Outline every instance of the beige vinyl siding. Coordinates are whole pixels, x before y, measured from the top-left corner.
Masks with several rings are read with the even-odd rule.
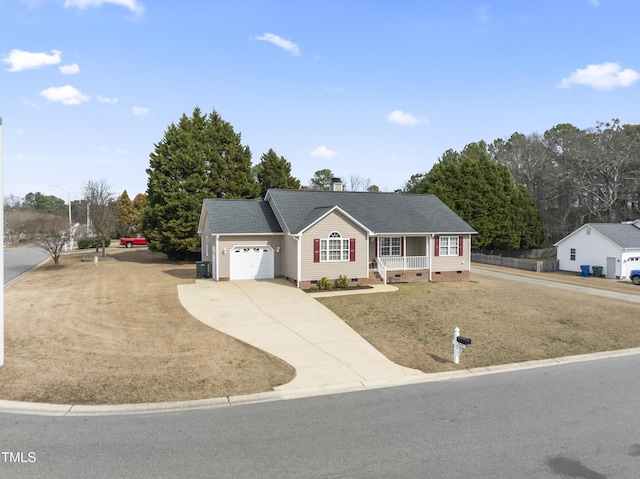
[[[470,270],[470,258],[471,240],[469,235],[463,235],[463,256],[437,256],[435,251],[432,260],[432,271],[466,271]],[[459,235],[441,235],[444,236],[461,236]],[[435,246],[432,239],[432,247],[436,247]]]
[[[297,280],[297,241],[292,236],[284,235],[283,240],[283,248],[282,250],[283,276]]]
[[[427,247],[428,238],[424,236],[416,237],[406,237],[406,243],[405,256],[428,256]]]
[[[236,236],[220,236],[219,243],[219,249],[218,253],[219,265],[219,278],[230,278],[230,252],[233,247],[238,246],[261,246],[270,245],[274,252],[274,272],[275,276],[283,276],[282,260],[283,252],[283,235],[257,235],[253,236],[247,235],[238,235]],[[221,253],[226,247],[226,254]],[[277,251],[280,247],[280,252]]]
[[[363,278],[368,276],[367,239],[366,232],[343,214],[338,211],[334,211],[303,233],[302,243],[302,281],[309,281],[318,280],[325,276],[331,279],[336,279],[341,275],[345,275],[349,278]],[[348,261],[322,262],[314,263],[314,239],[326,239],[334,231],[339,232],[342,238],[355,238],[356,261],[352,262]]]

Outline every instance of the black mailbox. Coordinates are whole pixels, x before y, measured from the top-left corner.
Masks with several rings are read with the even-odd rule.
[[[466,346],[470,345],[472,341],[470,340],[472,339],[462,336],[457,336],[456,341],[457,339],[457,342]]]

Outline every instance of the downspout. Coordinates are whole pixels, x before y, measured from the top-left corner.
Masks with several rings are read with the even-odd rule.
[[[215,235],[215,281],[219,281],[219,263],[220,259],[219,254],[219,235]]]
[[[432,232],[431,236],[431,240],[427,238],[427,249],[429,256],[429,282],[432,282],[432,260],[433,254],[432,247],[434,235]]]
[[[302,244],[300,235],[293,235],[294,241],[295,239],[297,244],[296,267],[296,287],[300,289],[301,273],[301,256]]]
[[[368,279],[369,277],[369,267],[371,260],[370,253],[370,249],[371,237],[369,232],[367,230],[367,237],[366,241],[367,247],[366,256],[367,260],[365,264],[366,266],[365,276],[364,277]]]

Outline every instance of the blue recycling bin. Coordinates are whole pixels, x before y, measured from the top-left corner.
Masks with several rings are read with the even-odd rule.
[[[582,265],[580,266],[581,270],[581,276],[587,277],[590,276],[590,265]]]

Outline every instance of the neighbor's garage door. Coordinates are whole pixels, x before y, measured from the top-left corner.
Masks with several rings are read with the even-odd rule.
[[[236,247],[231,250],[230,280],[255,279],[270,279],[274,278],[274,253],[271,247]]]

